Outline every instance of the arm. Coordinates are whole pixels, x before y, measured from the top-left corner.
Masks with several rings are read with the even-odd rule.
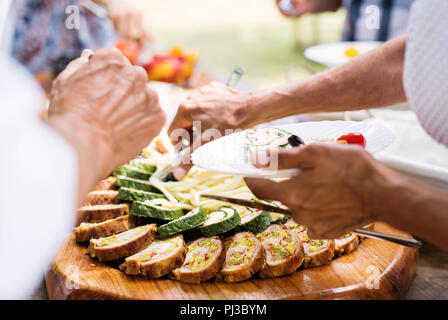
[[[208,129],[215,129],[224,134],[226,129],[249,128],[262,123],[288,116],[302,113],[355,110],[385,106],[405,101],[406,99],[402,81],[402,76],[406,38],[402,37],[388,42],[377,49],[361,56],[342,66],[320,73],[301,82],[282,86],[274,89],[257,92],[238,92],[217,83],[213,83],[196,91],[180,105],[177,113],[170,126],[168,132],[173,142],[177,143],[180,139],[176,129],[182,129],[186,132],[190,132],[194,121],[200,121],[202,132]],[[191,165],[185,162],[175,169],[174,174],[177,179],[182,179]]]
[[[369,207],[376,220],[385,222],[395,227],[406,231],[440,247],[444,250],[448,252],[448,238],[447,234],[448,222],[448,192],[422,184],[412,179],[406,178],[387,168],[377,164],[375,170],[371,172],[371,179],[363,181],[365,197]]]
[[[250,93],[246,98],[247,110],[241,112],[242,123],[252,125],[300,113],[360,110],[361,109],[382,107],[406,101],[402,78],[406,37],[402,37],[386,43],[379,48],[354,59],[350,62],[343,65],[318,74],[304,81],[298,83],[282,86],[272,90]],[[250,115],[259,114],[263,110],[263,118],[253,119]]]
[[[138,40],[144,35],[143,18],[134,1],[130,0],[125,1],[121,0],[92,0],[95,2],[105,7],[108,12],[109,16],[113,23],[115,29],[118,34],[125,38],[132,40]]]
[[[48,122],[44,123],[28,108],[40,100],[32,81],[13,61],[0,62],[0,68],[12,76],[0,80],[0,93],[8,105],[0,122],[0,167],[3,175],[0,181],[0,202],[2,206],[0,213],[0,258],[4,263],[0,264],[0,298],[25,298],[41,279],[52,258],[74,224],[76,207],[84,203],[88,192],[97,182],[117,167],[138,154],[160,130],[164,122],[164,116],[158,104],[157,95],[146,87],[147,77],[143,69],[133,66],[115,49],[101,49],[89,58],[93,52],[86,50],[80,58],[72,62],[53,83]]]
[[[147,76],[143,68],[131,66],[117,49],[100,49],[94,55],[92,50],[85,50],[80,58],[70,63],[55,81],[52,88],[48,120],[48,124],[64,138],[77,152],[79,167],[78,205],[82,204],[87,194],[99,180],[105,177],[116,168],[138,154],[144,147],[148,145],[153,137],[158,134],[165,121],[164,115],[158,103],[158,98],[156,93],[146,85]]]
[[[361,148],[341,145],[310,145],[302,148],[269,151],[269,164],[259,163],[267,157],[261,154],[254,158],[254,163],[259,167],[269,167],[274,160],[278,169],[299,168],[303,171],[291,180],[278,183],[262,179],[246,178],[246,182],[255,195],[261,199],[279,200],[290,208],[296,221],[310,227],[312,238],[335,238],[373,221],[383,221],[399,229],[407,231],[448,251],[448,236],[446,231],[448,227],[448,192],[436,189],[407,178],[380,164]]]

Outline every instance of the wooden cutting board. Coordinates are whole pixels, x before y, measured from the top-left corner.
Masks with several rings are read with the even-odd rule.
[[[404,296],[414,275],[418,256],[418,250],[374,239],[365,239],[356,251],[338,258],[327,265],[298,271],[294,275],[270,279],[254,279],[239,283],[231,284],[211,281],[198,285],[187,284],[167,279],[148,280],[138,277],[128,276],[116,269],[91,258],[86,253],[86,247],[76,244],[72,235],[60,251],[45,278],[49,299],[214,299],[359,299],[398,299]],[[378,222],[374,229],[381,231],[409,237],[409,235]]]

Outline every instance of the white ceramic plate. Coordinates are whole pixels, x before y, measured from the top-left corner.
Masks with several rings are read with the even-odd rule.
[[[304,53],[305,57],[316,62],[323,64],[329,67],[334,67],[345,63],[351,59],[345,56],[345,52],[347,48],[352,47],[356,48],[360,54],[370,51],[381,45],[381,42],[371,41],[355,41],[353,42],[340,42],[323,44],[310,47],[306,49]]]
[[[194,164],[200,167],[211,171],[237,175],[254,177],[267,176],[272,178],[291,177],[298,173],[297,169],[272,171],[260,170],[248,162],[248,153],[245,145],[246,141],[246,131],[241,131],[215,140],[200,147],[193,153],[191,157]],[[323,138],[336,139],[345,134],[355,132],[363,134],[367,140],[366,150],[371,153],[375,153],[389,146],[394,141],[394,134],[387,128],[379,124],[372,124],[364,122],[344,121],[317,121],[280,125],[275,127],[287,131],[304,139],[312,139]]]

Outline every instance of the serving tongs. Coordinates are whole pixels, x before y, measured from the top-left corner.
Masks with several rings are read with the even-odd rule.
[[[156,172],[153,176],[166,182],[169,181],[177,181],[173,174],[173,171],[176,166],[180,164],[184,157],[189,151],[189,147],[186,147],[180,151],[172,162],[161,170]],[[231,74],[226,84],[227,87],[234,88],[237,84],[245,72],[245,69],[242,67],[236,67]]]
[[[278,213],[287,215],[291,217],[291,213],[290,209],[282,208],[255,201],[234,198],[216,195],[207,194],[203,194],[199,196],[206,198],[234,204],[238,205],[270,212]],[[398,236],[364,228],[358,228],[351,232],[360,236],[387,241],[401,245],[414,248],[422,248],[422,242],[418,240],[406,238]]]

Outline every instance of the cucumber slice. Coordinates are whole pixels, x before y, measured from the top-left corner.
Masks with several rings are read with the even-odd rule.
[[[219,209],[208,214],[207,219],[204,224],[199,228],[204,236],[208,237],[224,233],[238,226],[241,222],[241,218],[237,211],[233,207],[224,206]]]
[[[119,175],[117,178],[116,184],[120,187],[124,187],[134,189],[136,189],[144,191],[157,193],[161,193],[157,188],[147,181]]]
[[[139,201],[143,202],[147,200],[152,200],[158,198],[166,199],[166,198],[163,194],[151,192],[144,191],[140,190],[123,187],[119,189],[117,198],[120,200],[133,201]]]
[[[292,217],[283,214],[271,212],[269,212],[271,219],[271,223],[280,223],[284,224]]]
[[[144,170],[143,169],[126,164],[114,171],[114,175],[117,176],[126,176],[131,178],[143,180],[147,180],[151,177],[152,173],[149,173]]]
[[[141,159],[133,159],[135,160],[131,160],[129,163],[130,166],[138,168],[143,170],[147,173],[152,175],[155,171],[156,171],[157,167],[156,165],[147,163],[145,160]]]
[[[197,207],[192,210],[185,215],[181,217],[166,224],[160,226],[157,230],[157,236],[160,238],[164,238],[172,235],[178,233],[195,228],[205,222],[207,218],[207,214],[202,207]]]
[[[244,210],[241,217],[241,222],[240,226],[244,229],[253,233],[257,234],[265,230],[271,223],[271,217],[270,213],[262,210],[246,208],[248,210]]]
[[[147,202],[134,201],[132,205],[130,212],[131,215],[144,216],[164,220],[174,220],[179,218],[184,215],[184,210],[176,208],[168,208],[162,205],[150,204]]]

